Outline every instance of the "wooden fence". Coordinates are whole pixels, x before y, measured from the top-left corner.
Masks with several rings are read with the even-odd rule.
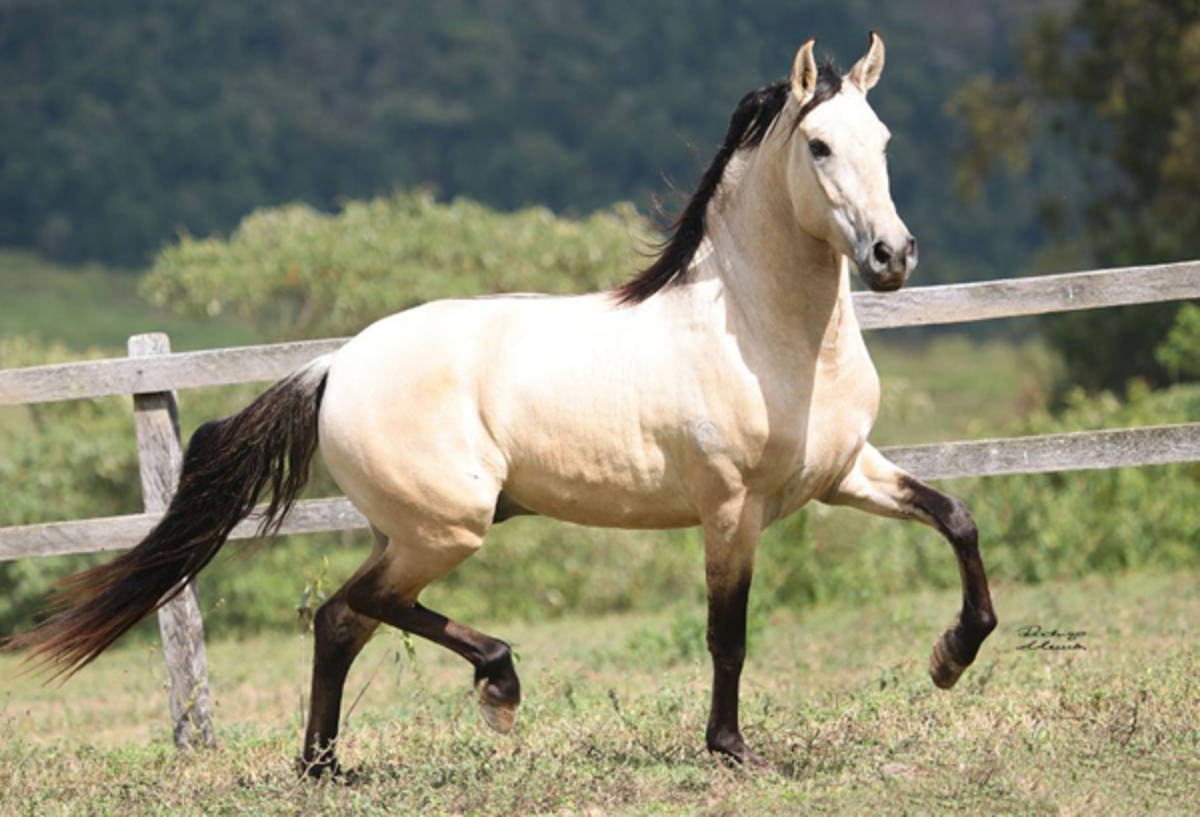
[[[0,406],[133,394],[144,510],[141,514],[0,528],[0,560],[127,549],[137,543],[156,524],[175,488],[182,459],[174,389],[275,380],[347,341],[342,338],[171,354],[166,335],[154,334],[130,337],[128,357],[0,371]],[[854,306],[864,330],[933,325],[1134,304],[1200,298],[1200,261],[964,284],[912,288],[889,294],[855,293]],[[884,448],[888,458],[923,479],[1031,473],[1200,461],[1200,423]],[[176,742],[181,747],[212,743],[211,708],[205,662],[202,622],[193,587],[188,587],[158,613],[171,683],[169,698]],[[364,528],[367,522],[345,498],[298,501],[280,531],[280,535]],[[234,530],[231,538],[252,538],[257,524],[252,517]]]

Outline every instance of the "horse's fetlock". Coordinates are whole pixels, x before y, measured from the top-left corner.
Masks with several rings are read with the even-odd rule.
[[[511,646],[504,642],[497,640],[483,647],[483,656],[477,668],[477,677],[493,677],[507,670],[511,671],[513,667]]]
[[[973,628],[979,635],[981,640],[989,635],[995,630],[998,625],[998,619],[993,610],[985,609],[976,612],[973,618]]]
[[[489,696],[496,700],[517,703],[521,698],[519,678],[515,671],[511,648],[507,643],[498,640],[485,648],[485,655],[476,667],[475,676],[476,685],[483,684],[483,688]]]

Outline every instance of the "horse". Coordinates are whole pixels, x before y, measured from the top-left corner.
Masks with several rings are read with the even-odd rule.
[[[202,570],[269,488],[261,531],[275,532],[302,488],[317,448],[339,486],[370,523],[374,546],[367,560],[315,613],[314,668],[301,768],[312,777],[340,771],[335,752],[344,682],[353,660],[381,622],[441,644],[471,663],[483,718],[500,733],[512,730],[522,693],[508,644],[421,605],[420,592],[481,548],[488,528],[518,514],[537,514],[587,525],[642,529],[702,527],[713,687],[705,737],[708,750],[735,763],[751,757],[738,723],[739,681],[745,658],[746,613],[757,541],[765,527],[813,500],[930,525],[947,538],[958,560],[963,594],[959,615],[933,646],[928,670],[936,687],[952,688],[996,624],[974,522],[963,503],[901,471],[868,442],[880,395],[880,382],[864,343],[850,298],[850,262],[872,291],[900,289],[917,263],[917,246],[891,200],[885,151],[890,134],[866,100],[885,66],[884,41],[872,31],[867,51],[846,75],[814,59],[814,39],[798,48],[789,77],[745,95],[734,112],[721,146],[654,262],[614,290],[571,296],[514,295],[434,301],[379,320],[331,354],[319,357],[271,387],[239,413],[198,427],[187,447],[178,489],[159,524],[132,551],[64,581],[58,614],[11,641],[63,675],[78,671]]]

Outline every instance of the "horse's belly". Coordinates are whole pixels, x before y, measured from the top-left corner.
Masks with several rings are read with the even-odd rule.
[[[503,491],[522,507],[543,515],[578,524],[626,528],[669,528],[695,525],[698,520],[694,509],[665,461],[632,457],[625,451],[592,449],[575,445],[566,450],[545,452],[548,456],[527,456],[511,463]]]

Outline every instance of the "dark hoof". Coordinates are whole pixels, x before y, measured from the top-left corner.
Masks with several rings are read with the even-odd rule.
[[[750,752],[740,732],[709,734],[706,739],[708,751],[731,765],[739,766],[753,762],[754,758]]]
[[[929,671],[932,681],[938,688],[947,690],[953,687],[967,667],[971,663],[971,659],[964,660],[959,657],[955,649],[956,641],[956,629],[946,631],[934,645],[931,654]]]

